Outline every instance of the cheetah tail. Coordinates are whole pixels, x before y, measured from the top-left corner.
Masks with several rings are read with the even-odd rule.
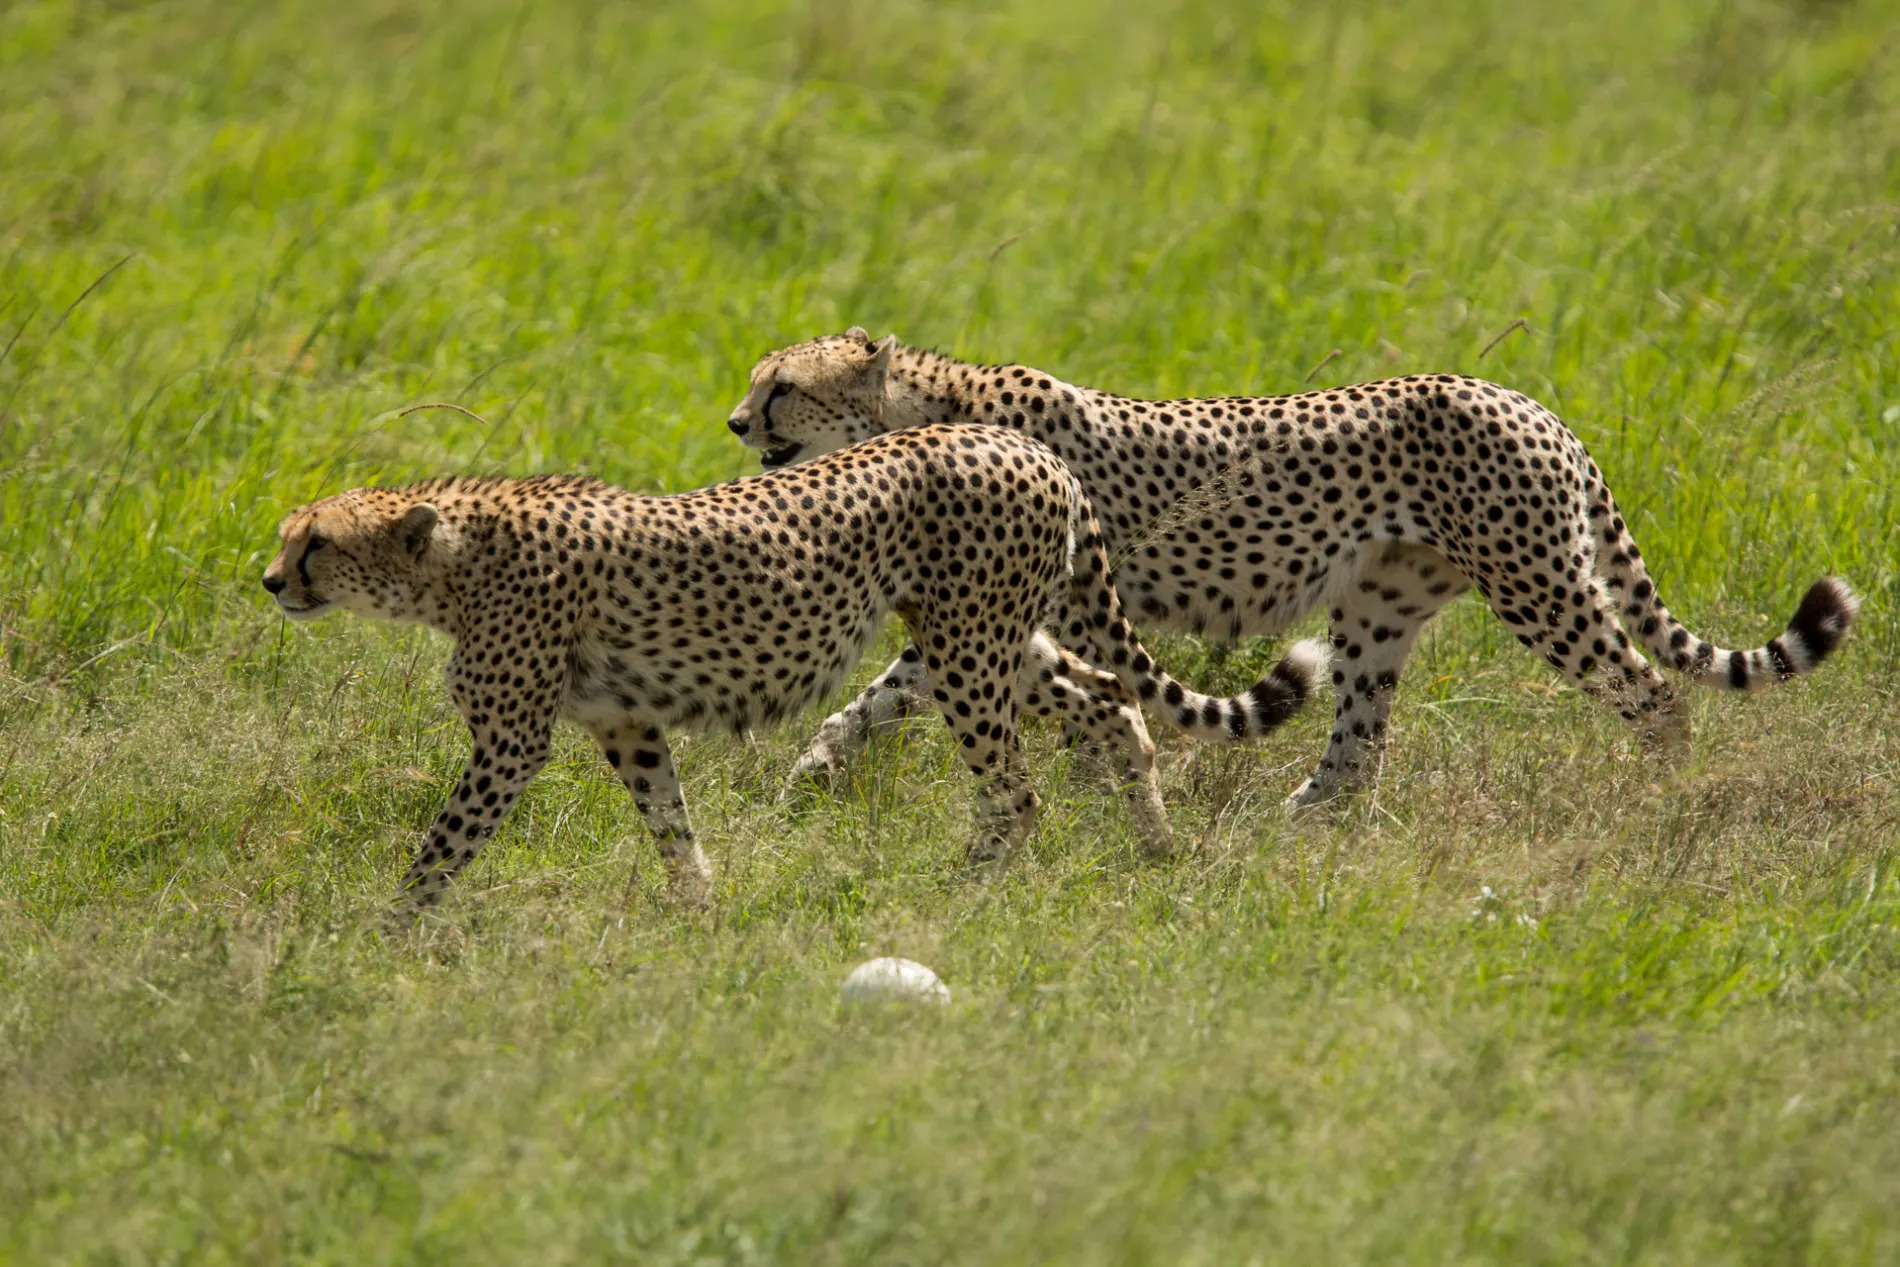
[[[1328,647],[1314,639],[1296,643],[1263,680],[1244,693],[1222,699],[1192,692],[1160,668],[1141,645],[1128,622],[1112,582],[1106,546],[1092,508],[1078,482],[1071,477],[1070,581],[1066,603],[1059,604],[1054,626],[1062,642],[1114,675],[1172,726],[1193,738],[1230,744],[1267,733],[1288,720],[1310,699],[1328,660]]]
[[[1662,665],[1676,669],[1703,686],[1750,691],[1810,672],[1838,648],[1859,609],[1859,598],[1840,578],[1822,578],[1809,588],[1784,632],[1760,648],[1744,651],[1723,649],[1692,634],[1664,606],[1637,547],[1607,488],[1598,483],[1592,505],[1601,544],[1597,556],[1597,572],[1618,605],[1623,620]]]

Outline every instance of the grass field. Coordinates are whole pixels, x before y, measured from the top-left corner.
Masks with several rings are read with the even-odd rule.
[[[0,1262],[1347,1262],[1892,1263],[1900,1243],[1900,9],[1841,2],[1245,4],[494,3],[11,0],[0,29]],[[375,921],[466,751],[437,679],[444,643],[412,629],[282,624],[256,585],[282,511],[319,492],[431,474],[583,469],[642,490],[680,490],[754,469],[721,425],[759,352],[849,323],[1134,394],[1277,392],[1411,371],[1480,372],[1557,408],[1604,465],[1671,606],[1700,632],[1750,647],[1777,629],[1808,580],[1838,571],[1865,594],[1862,626],[1817,677],[1757,698],[1695,698],[1696,757],[1667,772],[1466,599],[1435,624],[1403,685],[1384,786],[1334,825],[1293,832],[1275,808],[1324,745],[1321,715],[1241,752],[1164,745],[1164,784],[1186,858],[1148,869],[1098,775],[1038,731],[1031,759],[1049,803],[1033,847],[999,886],[954,881],[971,798],[935,724],[878,748],[848,793],[801,809],[775,797],[808,728],[679,744],[691,804],[720,878],[710,912],[674,908],[626,796],[574,733],[448,905],[407,941],[378,939]],[[878,952],[931,963],[956,996],[940,1014],[841,1013],[842,974]],[[1153,638],[1171,665],[1209,684],[1247,682],[1276,652]]]

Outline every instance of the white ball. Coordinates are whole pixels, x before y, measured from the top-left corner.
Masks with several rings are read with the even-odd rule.
[[[932,970],[911,960],[884,956],[861,964],[850,973],[842,986],[842,1002],[847,1005],[854,1005],[898,1001],[946,1004],[951,999],[948,989]]]

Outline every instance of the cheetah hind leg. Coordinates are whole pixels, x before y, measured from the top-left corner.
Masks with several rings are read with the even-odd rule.
[[[632,720],[617,726],[587,727],[628,791],[652,834],[666,869],[670,888],[676,898],[689,906],[705,906],[710,901],[713,877],[709,862],[694,836],[670,748],[660,727]]]
[[[1672,767],[1682,764],[1691,753],[1691,726],[1685,700],[1637,653],[1630,649],[1622,666],[1603,664],[1585,675],[1578,684],[1581,691],[1609,706],[1634,727],[1643,751]]]
[[[926,680],[940,712],[957,743],[959,757],[976,782],[976,831],[966,856],[969,869],[992,879],[1001,877],[1018,847],[1033,829],[1040,806],[1017,731],[1019,690],[980,691],[976,683],[960,679],[941,653],[933,650],[925,654]],[[978,663],[998,662],[1004,681],[1022,682],[1027,659],[1021,652],[993,658],[983,641],[971,641],[964,649]],[[905,618],[917,643],[920,623],[926,632],[932,623]],[[1028,646],[1030,630],[1025,628],[1023,646]]]
[[[1148,860],[1161,860],[1173,855],[1173,838],[1157,779],[1156,750],[1138,706],[1117,678],[1064,653],[1044,634],[1034,636],[1021,675],[1021,705],[1024,712],[1058,720],[1066,733],[1105,758],[1121,757],[1114,778],[1124,798]]]
[[[1112,673],[1093,667],[1065,650],[1060,663],[1054,668],[1055,674],[1089,695],[1128,706],[1139,716],[1141,704]],[[1105,750],[1100,735],[1092,732],[1090,728],[1067,720],[1059,722],[1062,747],[1085,759],[1085,768],[1109,778],[1107,766],[1112,760],[1112,752]],[[1062,715],[1038,713],[1039,717]],[[1116,743],[1111,748],[1120,748],[1122,744]]]
[[[1679,765],[1690,752],[1690,721],[1682,700],[1650,661],[1646,660],[1620,626],[1616,604],[1599,579],[1593,578],[1582,587],[1580,598],[1565,607],[1541,595],[1532,600],[1548,610],[1569,615],[1569,625],[1553,620],[1534,632],[1519,629],[1517,638],[1585,693],[1609,705],[1634,727],[1646,752],[1670,766]]]
[[[926,675],[922,657],[913,644],[843,709],[826,718],[812,742],[798,758],[781,794],[781,801],[794,800],[814,788],[835,789],[850,759],[864,748],[877,729],[889,727],[931,704],[925,692]]]
[[[1040,810],[1040,799],[1033,787],[1015,730],[993,727],[987,742],[959,722],[952,725],[967,765],[977,782],[977,818],[975,834],[965,856],[970,871],[994,879],[1004,875],[1014,854],[1033,829]],[[962,741],[968,738],[978,738],[974,745]]]

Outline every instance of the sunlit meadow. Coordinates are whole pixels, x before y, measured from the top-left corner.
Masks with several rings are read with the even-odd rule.
[[[1900,8],[1850,0],[1392,3],[492,3],[17,0],[0,5],[0,1261],[649,1263],[1896,1262],[1900,1235]],[[837,796],[780,801],[779,788],[811,726],[680,743],[688,796],[719,879],[710,911],[674,907],[626,794],[575,734],[444,908],[407,939],[378,936],[378,917],[466,752],[438,679],[444,643],[415,629],[280,622],[256,584],[284,509],[343,486],[450,473],[584,470],[644,491],[680,490],[757,469],[721,425],[758,353],[854,322],[981,360],[1016,360],[1129,394],[1280,392],[1419,370],[1478,373],[1535,395],[1569,420],[1607,472],[1670,605],[1698,631],[1746,647],[1774,633],[1809,580],[1838,572],[1866,596],[1861,626],[1819,675],[1758,697],[1695,697],[1695,757],[1666,770],[1467,599],[1434,624],[1402,685],[1383,785],[1333,824],[1294,831],[1276,808],[1324,746],[1325,705],[1256,748],[1201,750],[1164,735],[1164,783],[1184,857],[1148,868],[1099,770],[1037,730],[1030,755],[1048,804],[1034,844],[999,885],[957,879],[970,791],[935,723],[883,742]],[[882,952],[922,959],[950,983],[948,1009],[854,1014],[836,1002],[848,967]],[[1207,684],[1250,682],[1278,649],[1152,638],[1172,668]]]

